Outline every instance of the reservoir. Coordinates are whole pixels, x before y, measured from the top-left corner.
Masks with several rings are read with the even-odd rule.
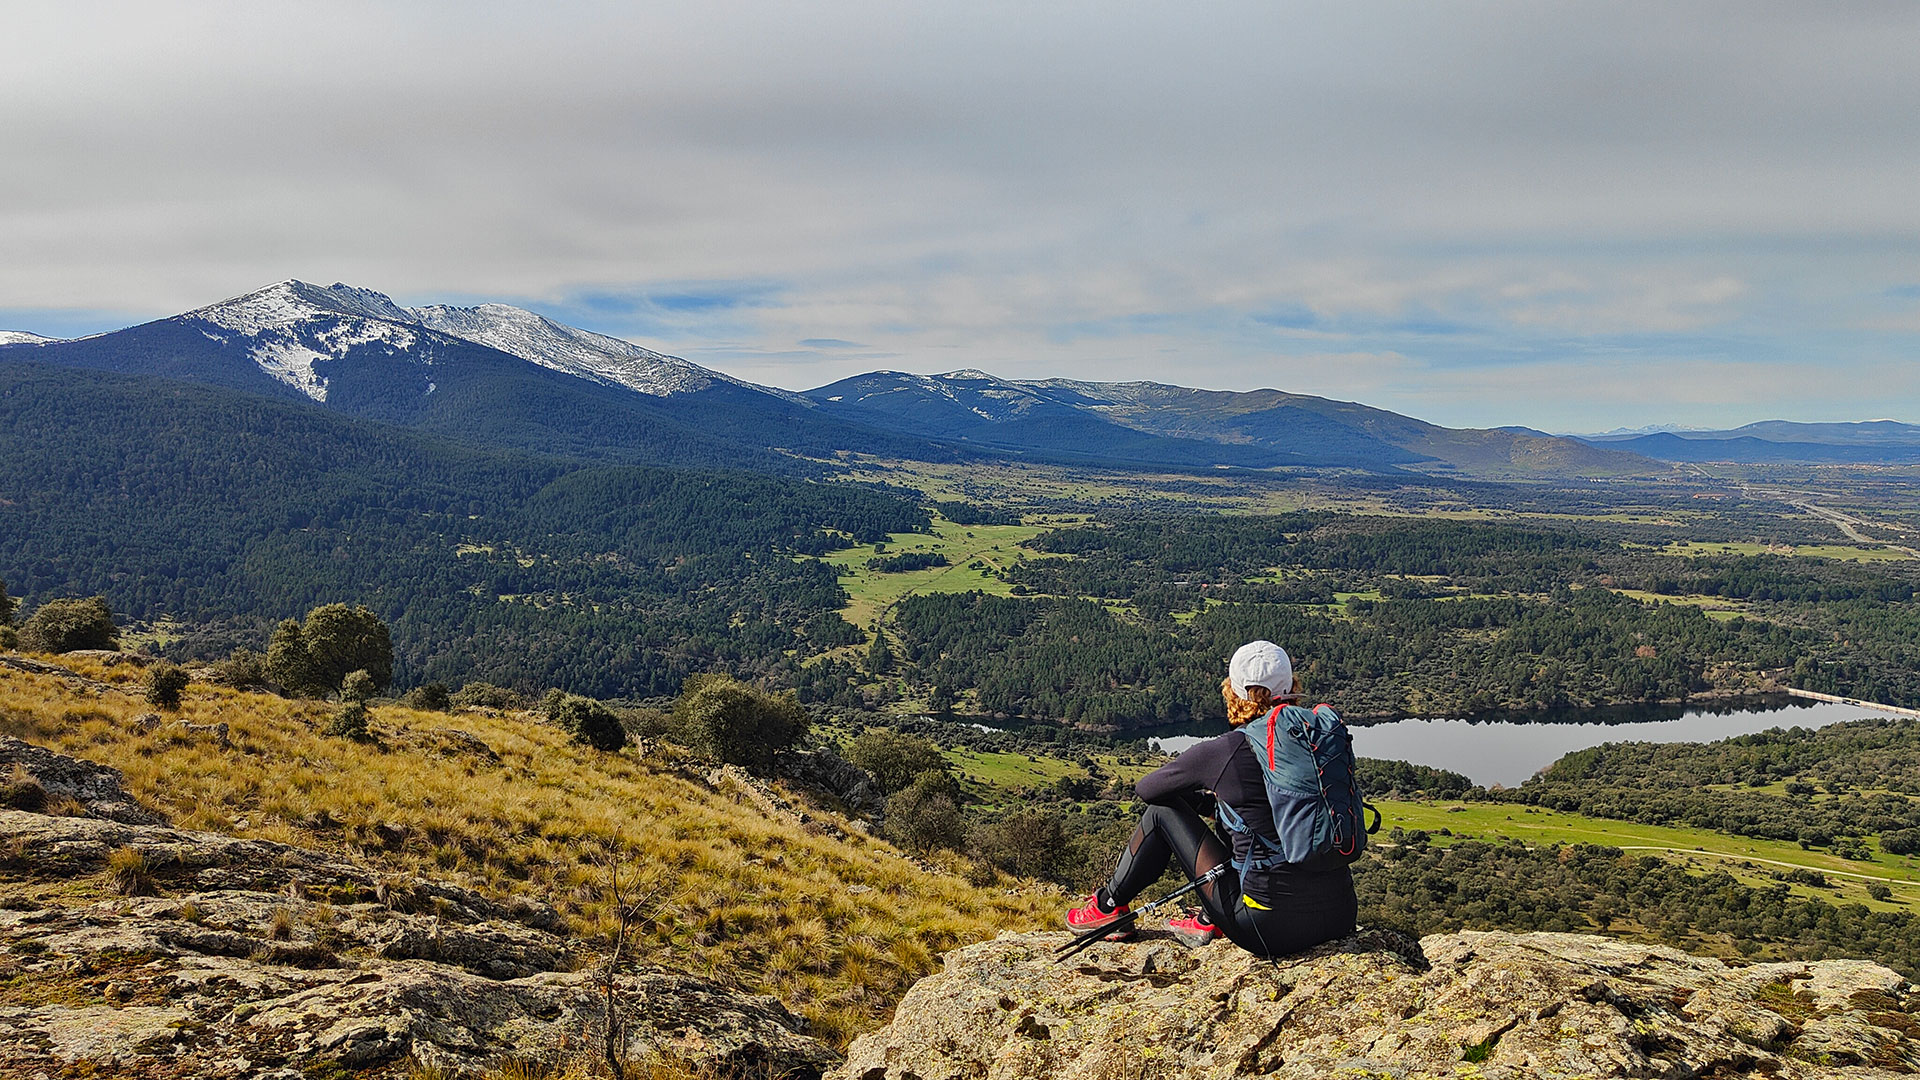
[[[1874,717],[1889,718],[1889,714],[1853,706],[1792,700],[1769,707],[1722,708],[1665,706],[1558,710],[1526,715],[1521,719],[1410,719],[1350,727],[1357,756],[1401,760],[1462,773],[1481,785],[1517,786],[1566,753],[1610,742],[1709,742],[1777,727],[1817,728],[1838,722]],[[1208,735],[1189,729],[1150,736],[1149,744],[1175,754]]]

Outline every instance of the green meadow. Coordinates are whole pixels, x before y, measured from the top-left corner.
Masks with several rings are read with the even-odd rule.
[[[1466,839],[1496,840],[1515,839],[1532,846],[1587,843],[1658,855],[1684,864],[1697,871],[1724,870],[1750,885],[1776,885],[1771,872],[1802,868],[1825,874],[1835,887],[1824,889],[1796,884],[1790,886],[1796,894],[1830,901],[1859,902],[1877,909],[1903,909],[1920,900],[1920,867],[1912,858],[1887,855],[1875,846],[1875,858],[1868,862],[1846,860],[1821,849],[1801,849],[1797,843],[1733,836],[1703,829],[1643,825],[1509,803],[1379,801],[1384,831],[1393,827],[1426,830],[1430,835],[1447,828],[1452,836],[1432,835],[1432,843],[1444,844]],[[1865,892],[1867,884],[1877,881],[1888,885],[1895,894],[1891,902],[1874,901]]]
[[[1020,547],[1020,543],[1069,520],[1033,519],[1033,524],[961,526],[937,517],[931,533],[895,533],[882,545],[858,545],[827,554],[823,560],[838,568],[850,600],[840,614],[855,625],[868,629],[894,605],[907,596],[924,593],[980,591],[999,596],[1011,595],[1011,585],[998,574],[1020,561],[1049,557]],[[884,573],[867,568],[870,559],[912,552],[940,553],[946,557],[949,565],[912,571]]]

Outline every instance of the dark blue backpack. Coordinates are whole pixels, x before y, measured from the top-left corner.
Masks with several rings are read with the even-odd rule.
[[[1266,792],[1279,844],[1248,827],[1244,819],[1224,801],[1216,806],[1220,822],[1230,830],[1250,836],[1254,844],[1245,865],[1240,867],[1243,884],[1249,871],[1265,871],[1282,865],[1316,870],[1353,863],[1365,849],[1366,835],[1379,829],[1380,813],[1363,799],[1357,780],[1355,759],[1348,730],[1330,705],[1320,704],[1309,710],[1292,704],[1279,707],[1241,729],[1262,765]],[[1364,824],[1365,811],[1374,812],[1371,827]]]

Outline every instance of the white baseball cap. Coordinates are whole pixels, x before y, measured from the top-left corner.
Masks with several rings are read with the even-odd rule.
[[[1247,697],[1249,686],[1265,687],[1273,698],[1289,696],[1292,686],[1292,666],[1288,654],[1280,647],[1268,641],[1256,640],[1239,647],[1232,656],[1229,667],[1229,681],[1236,694],[1243,698]]]

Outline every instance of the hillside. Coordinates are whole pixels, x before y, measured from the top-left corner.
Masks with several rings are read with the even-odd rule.
[[[741,989],[772,994],[812,1022],[813,1035],[835,1044],[872,1027],[950,946],[1051,918],[1056,899],[971,886],[959,877],[909,860],[856,825],[788,789],[771,789],[773,800],[747,813],[740,783],[659,743],[602,755],[521,713],[427,713],[390,705],[376,706],[371,745],[321,734],[329,706],[194,684],[179,712],[144,724],[137,666],[70,657],[57,659],[72,675],[34,673],[0,664],[0,733],[119,769],[132,796],[182,829],[319,851],[363,865],[376,877],[425,878],[466,889],[505,910],[531,902],[552,907],[570,944],[590,960],[609,925],[608,856],[620,862],[647,913],[637,930],[643,958]],[[0,876],[11,907],[49,904],[70,886],[25,883],[15,870]],[[89,902],[107,895],[104,873],[89,877],[78,895]],[[159,895],[179,897],[161,874]]]

